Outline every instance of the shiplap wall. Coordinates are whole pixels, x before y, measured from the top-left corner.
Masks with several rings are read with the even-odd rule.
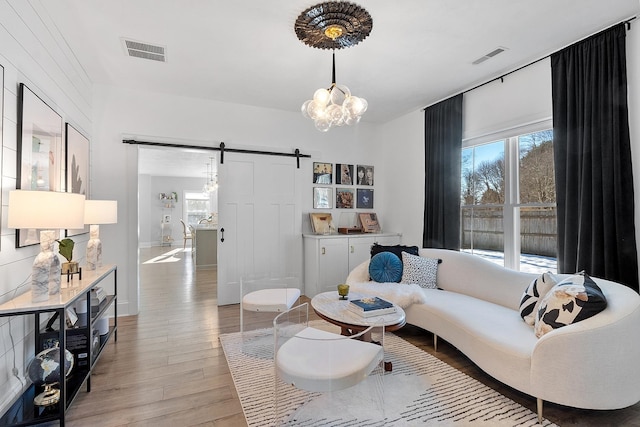
[[[4,68],[4,95],[2,137],[2,216],[0,238],[0,303],[14,296],[30,290],[30,277],[33,260],[39,251],[39,246],[15,249],[15,230],[7,228],[7,208],[8,192],[16,188],[17,154],[17,101],[19,84],[24,83],[62,117],[63,121],[71,124],[83,134],[91,139],[91,82],[58,32],[40,2],[30,2],[23,0],[0,0],[0,63]],[[34,348],[32,315],[12,318],[0,318],[0,413],[4,412],[22,389],[24,381],[24,363],[26,354],[33,354]],[[75,236],[77,253],[84,253],[89,235]],[[17,379],[12,373],[14,362],[21,379]]]

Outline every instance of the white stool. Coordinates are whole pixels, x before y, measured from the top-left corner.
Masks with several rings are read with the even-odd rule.
[[[293,287],[292,277],[277,279],[273,278],[265,279],[241,279],[241,294],[242,292],[240,312],[241,332],[244,332],[244,311],[261,312],[283,312],[289,310],[298,300],[301,294],[300,289]]]

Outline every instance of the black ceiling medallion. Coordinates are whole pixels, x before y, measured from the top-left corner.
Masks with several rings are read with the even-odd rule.
[[[304,43],[309,46],[321,49],[340,49],[354,46],[363,40],[370,34],[373,24],[371,16],[365,9],[353,3],[347,2],[324,2],[308,8],[299,15],[294,26],[297,37]]]

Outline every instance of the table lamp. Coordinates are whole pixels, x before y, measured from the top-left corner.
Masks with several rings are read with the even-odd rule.
[[[40,243],[41,251],[36,257],[33,264],[31,292],[33,302],[47,301],[50,295],[54,295],[60,292],[61,267],[58,256],[52,251],[59,229],[75,229],[84,227],[84,204],[85,196],[80,194],[48,191],[18,190],[13,190],[9,192],[8,215],[8,227],[16,229],[41,229],[40,236]]]
[[[99,236],[99,224],[112,224],[117,223],[117,201],[111,200],[85,200],[84,223],[90,225],[90,240],[88,241],[86,259],[87,264],[86,268],[89,270],[94,270],[102,266],[102,245]]]

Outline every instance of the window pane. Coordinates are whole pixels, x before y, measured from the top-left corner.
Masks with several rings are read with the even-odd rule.
[[[479,204],[504,204],[505,198],[504,141],[498,141],[481,145],[462,150],[462,199],[461,201],[463,205]]]
[[[520,271],[536,273],[540,273],[548,271],[557,272],[557,232],[556,207],[520,207],[520,242],[521,246],[520,267]]]
[[[467,207],[462,209],[462,213],[461,224],[462,228],[461,239],[461,249],[487,259],[500,265],[504,266],[504,236],[503,207]]]
[[[556,203],[554,172],[553,143],[552,129],[521,136],[519,138],[519,192],[521,204],[534,203]]]
[[[210,210],[210,200],[208,195],[206,196],[201,193],[185,193],[185,206],[187,221],[188,225],[196,225],[200,220],[208,218],[211,213]]]

